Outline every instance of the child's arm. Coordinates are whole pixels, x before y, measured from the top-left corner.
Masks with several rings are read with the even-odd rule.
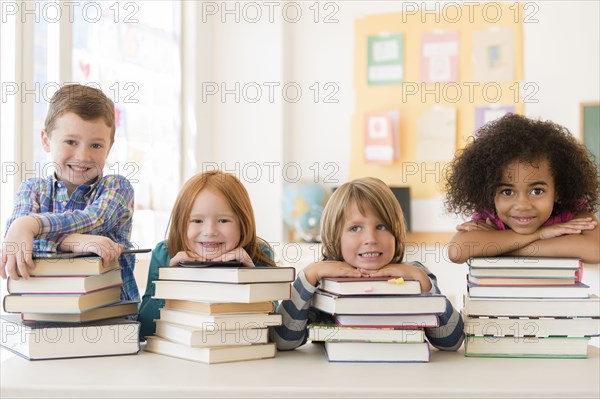
[[[283,322],[282,325],[270,329],[270,333],[271,339],[276,343],[278,350],[292,350],[302,345],[306,342],[308,334],[307,330],[307,326],[309,318],[309,310],[312,298],[321,279],[325,277],[361,277],[360,272],[355,268],[343,262],[329,261],[323,261],[310,264],[301,271],[292,285],[291,299],[282,301],[277,308],[276,312],[282,315]]]
[[[108,263],[119,258],[124,247],[123,244],[116,243],[108,237],[88,234],[71,234],[62,241],[59,247],[61,251],[78,253],[91,252],[96,254],[103,258],[103,262]]]
[[[165,241],[158,243],[152,253],[148,273],[147,284],[145,292],[142,298],[142,302],[140,307],[138,320],[141,322],[140,334],[140,338],[147,336],[153,335],[155,331],[155,319],[159,319],[160,315],[159,309],[164,306],[164,300],[153,298],[155,291],[155,286],[154,281],[158,280],[159,266],[167,266],[169,263],[169,256]]]
[[[106,232],[111,230],[131,219],[133,212],[134,191],[130,183],[125,177],[118,175],[109,175],[102,178],[95,194],[95,198],[84,209],[57,213],[49,212],[31,215],[40,221],[40,230],[36,238],[48,240],[55,243],[55,250],[65,236],[74,233],[84,233],[96,235],[106,235]]]
[[[562,239],[579,236],[581,232],[588,233],[593,233],[598,222],[590,217],[582,217],[578,216],[567,222],[545,226],[530,234],[520,234],[510,230],[497,230],[492,226],[481,222],[471,221],[457,227],[460,231],[456,233],[448,245],[448,255],[451,261],[458,263],[463,263],[470,257],[482,257],[497,256],[503,254],[523,254],[523,256],[572,256],[581,257],[587,254],[578,253],[576,248],[563,247],[566,251],[562,251],[560,255],[552,249],[550,245],[544,245],[541,249],[530,247],[531,244],[547,240],[553,241],[558,238]],[[585,252],[589,252],[589,246]],[[550,255],[553,251],[556,255]],[[595,244],[597,249],[599,244]],[[527,252],[523,251],[528,248]],[[593,244],[591,247],[593,252]]]
[[[595,228],[588,230],[581,229],[571,234],[557,235],[566,223],[551,225],[542,227],[539,231],[542,238],[524,247],[512,252],[511,255],[520,256],[565,257],[574,257],[581,258],[584,262],[596,264],[600,262],[600,227],[598,227],[598,219],[594,214],[584,214],[578,215],[571,221],[588,221],[594,224]]]
[[[464,326],[462,318],[459,312],[455,309],[450,301],[446,297],[446,308],[443,314],[438,316],[440,323],[438,327],[425,328],[425,333],[430,343],[435,347],[441,350],[451,351],[455,351],[461,346],[464,339]],[[423,293],[438,294],[442,294],[437,284],[437,277],[426,267],[418,262],[412,262],[408,265],[427,275],[430,281],[431,287],[429,291],[422,290]]]

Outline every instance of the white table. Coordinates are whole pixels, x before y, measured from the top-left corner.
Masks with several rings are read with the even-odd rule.
[[[571,398],[600,397],[600,360],[598,348],[589,346],[589,359],[541,359],[465,358],[462,350],[455,353],[432,351],[431,363],[328,363],[320,346],[309,344],[292,352],[279,352],[274,359],[211,365],[202,364],[145,352],[133,356],[37,361],[28,361],[17,356],[1,363],[1,397],[82,397],[105,398],[118,397],[133,398],[144,397],[240,397],[249,398],[276,397],[285,399],[299,397],[327,398],[382,397],[478,397],[495,398],[518,397]]]

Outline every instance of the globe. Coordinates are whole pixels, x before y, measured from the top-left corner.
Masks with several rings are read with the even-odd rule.
[[[308,242],[321,242],[320,231],[320,222],[323,211],[323,207],[319,205],[312,205],[309,210],[296,218],[294,227],[298,237],[303,241]]]
[[[283,201],[282,205],[284,222],[295,233],[296,237],[303,241],[314,242],[319,240],[320,220],[323,209],[330,195],[329,189],[319,183],[308,181],[301,181],[294,183],[285,183],[283,190]]]

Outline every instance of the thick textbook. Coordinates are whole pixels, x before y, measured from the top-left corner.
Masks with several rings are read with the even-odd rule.
[[[92,309],[81,313],[22,313],[23,320],[28,321],[53,322],[76,323],[81,323],[119,317],[130,315],[138,314],[138,302],[132,301],[122,301],[102,307]]]
[[[508,256],[500,256],[498,257],[483,257],[469,258],[467,261],[468,266],[475,268],[547,268],[578,269],[581,267],[582,263],[581,259],[577,258],[545,257],[530,257]]]
[[[134,354],[139,351],[139,322],[122,319],[111,319],[85,324],[78,325],[59,323],[43,323],[22,321],[18,315],[2,315],[0,318],[1,346],[29,360],[118,355]]]
[[[43,256],[39,254],[34,256],[33,260],[35,267],[30,272],[30,276],[67,276],[72,275],[79,276],[84,275],[101,274],[110,270],[120,268],[118,261],[113,261],[105,265],[99,256],[77,256],[71,253],[50,253]]]
[[[371,328],[363,327],[343,327],[335,324],[323,323],[315,323],[308,326],[308,340],[313,341],[325,341],[329,342],[342,341],[390,342],[413,343],[425,342],[424,330],[420,329]]]
[[[368,296],[364,295],[344,296],[335,295],[320,291],[316,291],[313,297],[313,306],[318,309],[331,314],[395,314],[399,313],[408,314],[421,314],[425,313],[440,314],[444,312],[446,308],[446,300],[445,296],[432,294],[408,295],[382,296]]]
[[[421,287],[418,281],[393,278],[323,278],[319,287],[321,290],[340,295],[415,295],[421,293]]]
[[[156,320],[156,330],[155,335],[160,337],[192,347],[234,346],[245,345],[259,344],[268,342],[268,328],[238,329],[240,330],[218,330],[220,329],[207,330],[168,322],[160,320]]]
[[[503,337],[502,336],[526,337],[530,336],[541,337],[558,336],[581,337],[600,336],[600,317],[592,318],[576,318],[521,317],[470,316],[463,313],[464,331],[466,335]]]
[[[510,286],[506,285],[486,286],[469,283],[467,285],[468,292],[471,297],[510,298],[508,297],[521,298],[589,298],[589,286],[579,282],[573,285],[565,286],[548,286],[544,285],[528,286]]]
[[[206,313],[209,314],[234,313],[245,313],[249,312],[256,313],[270,313],[275,311],[274,302],[268,301],[249,303],[220,302],[198,301],[171,299],[166,299],[164,308]]]
[[[333,316],[333,320],[340,326],[357,327],[384,327],[411,329],[412,328],[427,328],[439,326],[439,317],[435,314],[383,314],[379,315],[373,314],[337,314]]]
[[[188,360],[210,364],[271,358],[275,357],[276,351],[275,343],[237,346],[203,347],[191,347],[154,336],[149,336],[147,339],[144,349],[146,351]]]
[[[515,286],[524,286],[547,285],[556,286],[575,285],[575,277],[571,278],[530,278],[496,277],[476,277],[468,274],[467,280],[471,283],[482,286],[489,286],[491,285],[496,286],[500,285]]]
[[[420,343],[393,343],[371,342],[325,342],[324,344],[327,357],[330,362],[428,362],[430,357],[430,351],[428,341]]]
[[[470,258],[466,261],[470,269],[481,268],[488,268],[493,269],[497,268],[504,269],[508,268],[523,269],[550,269],[554,268],[561,269],[571,269],[576,271],[576,280],[580,282],[583,274],[583,262],[578,258],[537,257],[502,256],[498,257],[488,257]]]
[[[155,283],[155,297],[165,299],[176,299],[202,301],[225,302],[237,302],[246,303],[267,301],[271,301],[290,298],[291,290],[290,283],[253,283],[241,284],[206,282],[158,280]]]
[[[235,267],[221,267],[217,266],[205,267],[173,266],[167,266],[163,267],[159,267],[159,280],[174,280],[197,281],[211,282],[234,283],[255,283],[278,282],[290,282],[294,281],[295,275],[295,269],[292,267]]]
[[[117,286],[85,294],[11,294],[4,297],[3,307],[6,312],[11,313],[81,313],[99,307],[118,302],[120,299],[121,286]]]
[[[122,284],[121,269],[114,269],[101,274],[76,276],[33,276],[27,280],[23,279],[15,280],[9,278],[7,284],[7,291],[12,294],[18,293],[25,294],[58,294],[67,293],[82,294],[91,292],[110,287],[114,287]]]
[[[536,279],[547,278],[561,278],[576,279],[576,269],[543,268],[469,268],[469,274],[474,277],[515,278],[531,278]]]
[[[545,299],[542,301],[536,298],[474,298],[466,294],[463,296],[464,306],[463,312],[468,315],[483,316],[522,316],[526,317],[530,316],[541,317],[600,317],[600,297],[591,294],[589,298],[581,298],[573,299],[565,298]]]
[[[535,358],[539,357],[544,358],[588,358],[587,351],[589,338],[585,337],[547,337],[543,338],[533,337],[522,338],[514,337],[490,337],[468,336],[465,339],[465,356],[478,357],[531,357]]]
[[[263,328],[281,325],[283,317],[279,314],[255,313],[241,313],[213,314],[194,312],[164,308],[160,308],[160,320],[172,323],[180,324],[208,331],[223,330],[234,330],[254,328]]]

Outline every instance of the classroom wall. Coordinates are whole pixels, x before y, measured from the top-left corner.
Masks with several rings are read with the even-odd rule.
[[[303,178],[313,179],[317,171],[321,178],[327,177],[331,185],[338,185],[349,177],[351,120],[355,106],[355,94],[352,86],[355,20],[367,15],[407,10],[427,2],[338,1],[319,4],[318,23],[313,3],[290,2],[302,6],[302,17],[294,22],[288,22],[275,11],[272,23],[263,16],[261,23],[250,23],[242,17],[240,22],[213,20],[214,50],[207,54],[204,61],[212,62],[215,83],[239,81],[242,85],[252,82],[263,86],[269,82],[278,82],[280,87],[292,83],[302,89],[302,96],[298,101],[290,96],[286,98],[276,91],[273,103],[262,100],[252,104],[250,95],[235,104],[228,95],[224,102],[205,104],[215,107],[213,125],[213,160],[232,162],[255,162],[261,165],[262,181],[256,182],[244,179],[254,203],[259,233],[270,241],[283,241],[283,229],[281,222],[281,189],[283,182],[296,178],[292,173],[299,164]],[[565,125],[575,133],[579,132],[579,102],[599,98],[599,3],[584,1],[575,2],[557,1],[553,2],[526,2],[524,30],[524,81],[530,83],[529,99],[525,101],[525,114],[532,117],[551,118]],[[441,197],[413,201],[413,226],[415,231],[452,231],[459,218],[444,213]],[[266,181],[264,176],[274,170],[274,182]],[[431,9],[442,1],[428,4]],[[269,167],[266,163],[279,163]]]

